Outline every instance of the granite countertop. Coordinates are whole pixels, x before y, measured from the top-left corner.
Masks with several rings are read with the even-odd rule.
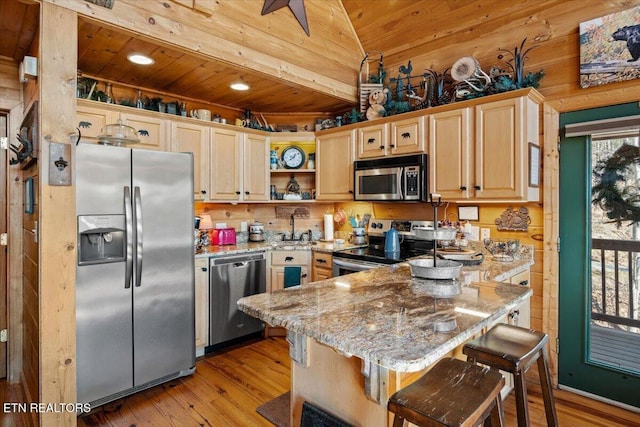
[[[195,251],[195,257],[200,258],[213,257],[238,254],[267,250],[309,250],[325,252],[332,252],[338,250],[364,246],[362,245],[354,245],[345,240],[345,243],[339,244],[332,242],[319,241],[307,242],[293,241],[289,242],[285,241],[279,241],[277,242],[255,242],[239,243],[235,245],[225,245],[219,246],[217,245],[205,246]]]
[[[409,265],[405,262],[282,290],[245,297],[237,301],[241,310],[274,326],[282,326],[293,332],[307,336],[347,356],[354,356],[395,371],[410,372],[422,370],[509,312],[513,308],[531,296],[532,292],[528,287],[497,282],[504,275],[510,276],[529,267],[533,260],[526,258],[513,263],[501,263],[502,267],[489,260],[479,266],[465,267],[459,277],[461,294],[451,297],[444,297],[448,292],[441,282],[417,280],[411,277]],[[450,325],[454,320],[456,328],[448,332],[437,332],[435,328]],[[476,273],[480,281],[472,281]]]

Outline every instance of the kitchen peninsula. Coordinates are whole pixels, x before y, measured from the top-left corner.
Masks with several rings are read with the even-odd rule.
[[[289,333],[290,354],[293,359],[291,381],[291,425],[300,425],[302,403],[306,401],[356,426],[387,426],[391,424],[386,408],[387,399],[392,393],[415,380],[431,365],[445,355],[460,355],[461,345],[497,322],[503,321],[511,310],[527,300],[533,292],[527,287],[494,281],[495,276],[487,274],[488,270],[466,267],[460,277],[461,289],[458,295],[444,298],[442,284],[412,279],[407,262],[339,277],[279,291],[246,297],[238,302],[240,309],[272,325],[286,327]],[[531,267],[529,260],[512,263],[513,274]],[[476,271],[481,281],[468,283],[465,279]]]

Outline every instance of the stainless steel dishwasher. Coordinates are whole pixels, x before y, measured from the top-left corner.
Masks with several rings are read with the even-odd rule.
[[[209,283],[210,289],[210,323],[209,327],[210,345],[214,345],[250,334],[264,329],[264,323],[240,311],[237,306],[237,301],[245,296],[266,292],[266,256],[264,252],[230,256],[216,257],[210,259],[210,279]]]

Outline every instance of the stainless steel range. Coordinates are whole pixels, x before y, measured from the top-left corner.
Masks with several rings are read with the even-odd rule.
[[[366,247],[333,251],[332,272],[333,277],[405,261],[406,259],[426,254],[433,249],[433,241],[419,239],[416,235],[415,228],[433,227],[433,221],[396,220],[384,219],[372,219],[368,228],[369,243]],[[392,226],[398,231],[400,238],[400,251],[399,255],[384,254],[385,234]]]

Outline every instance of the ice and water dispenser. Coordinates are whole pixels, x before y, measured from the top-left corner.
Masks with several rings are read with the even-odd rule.
[[[125,215],[80,215],[78,218],[78,265],[98,264],[124,261],[126,256],[126,238]]]

